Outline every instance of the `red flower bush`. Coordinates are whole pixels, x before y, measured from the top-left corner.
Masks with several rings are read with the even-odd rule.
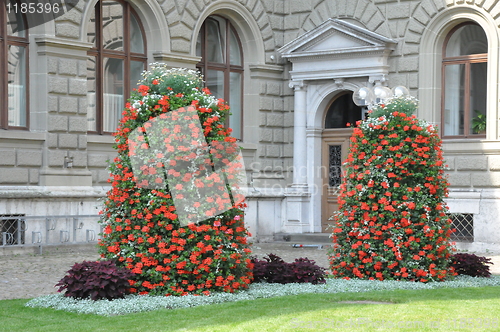
[[[451,220],[446,215],[447,209],[444,199],[448,194],[440,139],[434,127],[412,115],[406,115],[416,109],[416,102],[410,98],[398,98],[385,105],[380,105],[368,120],[358,122],[351,137],[350,152],[344,165],[346,170],[339,197],[339,212],[332,217],[335,222],[333,233],[334,246],[330,254],[331,268],[334,276],[344,278],[404,280],[419,281],[443,280],[455,273],[450,266],[451,245],[449,241]]]
[[[240,194],[231,189],[228,183],[235,177],[232,166],[210,177],[192,177],[203,167],[211,169],[221,165],[231,165],[220,152],[235,153],[235,139],[230,136],[231,130],[223,126],[230,108],[221,100],[214,99],[207,89],[203,89],[201,79],[196,72],[183,69],[168,69],[162,65],[154,65],[150,71],[144,73],[144,78],[127,105],[120,124],[115,134],[118,157],[110,164],[112,189],[108,193],[100,221],[103,227],[102,238],[99,243],[101,256],[129,269],[135,274],[130,281],[130,291],[141,294],[165,295],[208,294],[214,291],[232,292],[247,287],[252,278],[250,252],[247,240],[248,233],[244,225],[242,208],[246,207]],[[189,128],[173,128],[174,132],[160,132],[161,135],[148,135],[151,126],[158,126],[155,120],[170,119],[174,117],[199,121],[203,132],[197,133],[197,121]],[[206,140],[204,164],[198,164],[200,155],[183,145],[171,143],[182,135],[178,130],[187,130],[192,137]],[[200,197],[195,201],[185,200],[179,192],[183,190],[191,200],[194,196],[192,187],[214,187],[222,193],[219,197]],[[179,173],[173,165],[184,166],[197,163],[198,171],[186,172],[173,184],[164,180],[175,178]],[[197,211],[208,211],[202,221],[186,222],[181,217],[192,217]],[[139,167],[133,164],[133,160],[144,163]],[[190,203],[183,205],[179,208],[179,202]]]

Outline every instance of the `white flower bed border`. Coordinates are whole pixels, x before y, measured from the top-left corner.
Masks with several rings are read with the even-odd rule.
[[[375,281],[357,280],[327,279],[326,284],[313,285],[307,283],[275,284],[257,283],[250,285],[249,289],[236,293],[216,293],[209,296],[195,296],[191,295],[179,297],[169,296],[171,297],[129,295],[122,299],[93,301],[89,299],[78,300],[58,294],[53,294],[36,298],[29,301],[25,306],[35,308],[50,308],[83,314],[91,314],[107,316],[121,315],[163,309],[172,309],[192,307],[196,306],[256,299],[310,293],[345,293],[350,292],[355,293],[382,290],[386,291],[403,289],[408,290],[469,287],[500,286],[500,276],[492,276],[488,278],[477,278],[466,276],[458,276],[452,281],[423,283],[404,281]]]

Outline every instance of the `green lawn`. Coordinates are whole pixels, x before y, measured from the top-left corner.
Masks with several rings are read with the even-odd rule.
[[[250,331],[427,331],[500,331],[500,287],[480,287],[478,288],[454,288],[427,290],[413,290],[377,291],[362,293],[308,294],[228,303],[175,310],[161,310],[120,316],[108,317],[70,313],[51,309],[29,308],[24,306],[27,300],[0,300],[0,331],[69,331],[73,332],[84,331],[211,331],[219,332]],[[338,303],[342,301],[367,301],[390,302],[386,304],[352,303]]]

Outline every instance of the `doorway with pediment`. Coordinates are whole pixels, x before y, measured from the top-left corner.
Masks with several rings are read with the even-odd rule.
[[[355,125],[356,122],[364,117],[364,110],[352,102],[352,91],[341,91],[333,97],[326,108],[323,125],[321,150],[322,170],[322,211],[321,226],[322,232],[332,232],[329,228],[331,221],[329,219],[335,211],[338,211],[338,200],[339,190],[343,177],[343,163],[346,159],[349,151],[350,139],[353,129],[348,124]]]
[[[338,186],[341,180],[342,161],[347,157],[350,137],[353,129],[346,127],[347,122],[353,123],[362,118],[360,109],[354,106],[351,98],[352,92],[359,88],[385,82],[388,75],[388,61],[390,53],[396,48],[397,41],[385,37],[353,23],[337,19],[328,20],[285,45],[279,51],[281,56],[291,62],[290,79],[290,87],[294,89],[293,182],[286,192],[283,222],[281,228],[285,233],[332,232],[327,229],[329,217],[337,210]]]

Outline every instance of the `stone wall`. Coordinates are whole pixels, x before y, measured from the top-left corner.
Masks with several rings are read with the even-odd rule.
[[[0,132],[0,184],[5,186],[22,185],[37,185],[39,181],[39,170],[42,165],[43,149],[44,135],[20,135],[18,132],[14,138],[6,132]]]

